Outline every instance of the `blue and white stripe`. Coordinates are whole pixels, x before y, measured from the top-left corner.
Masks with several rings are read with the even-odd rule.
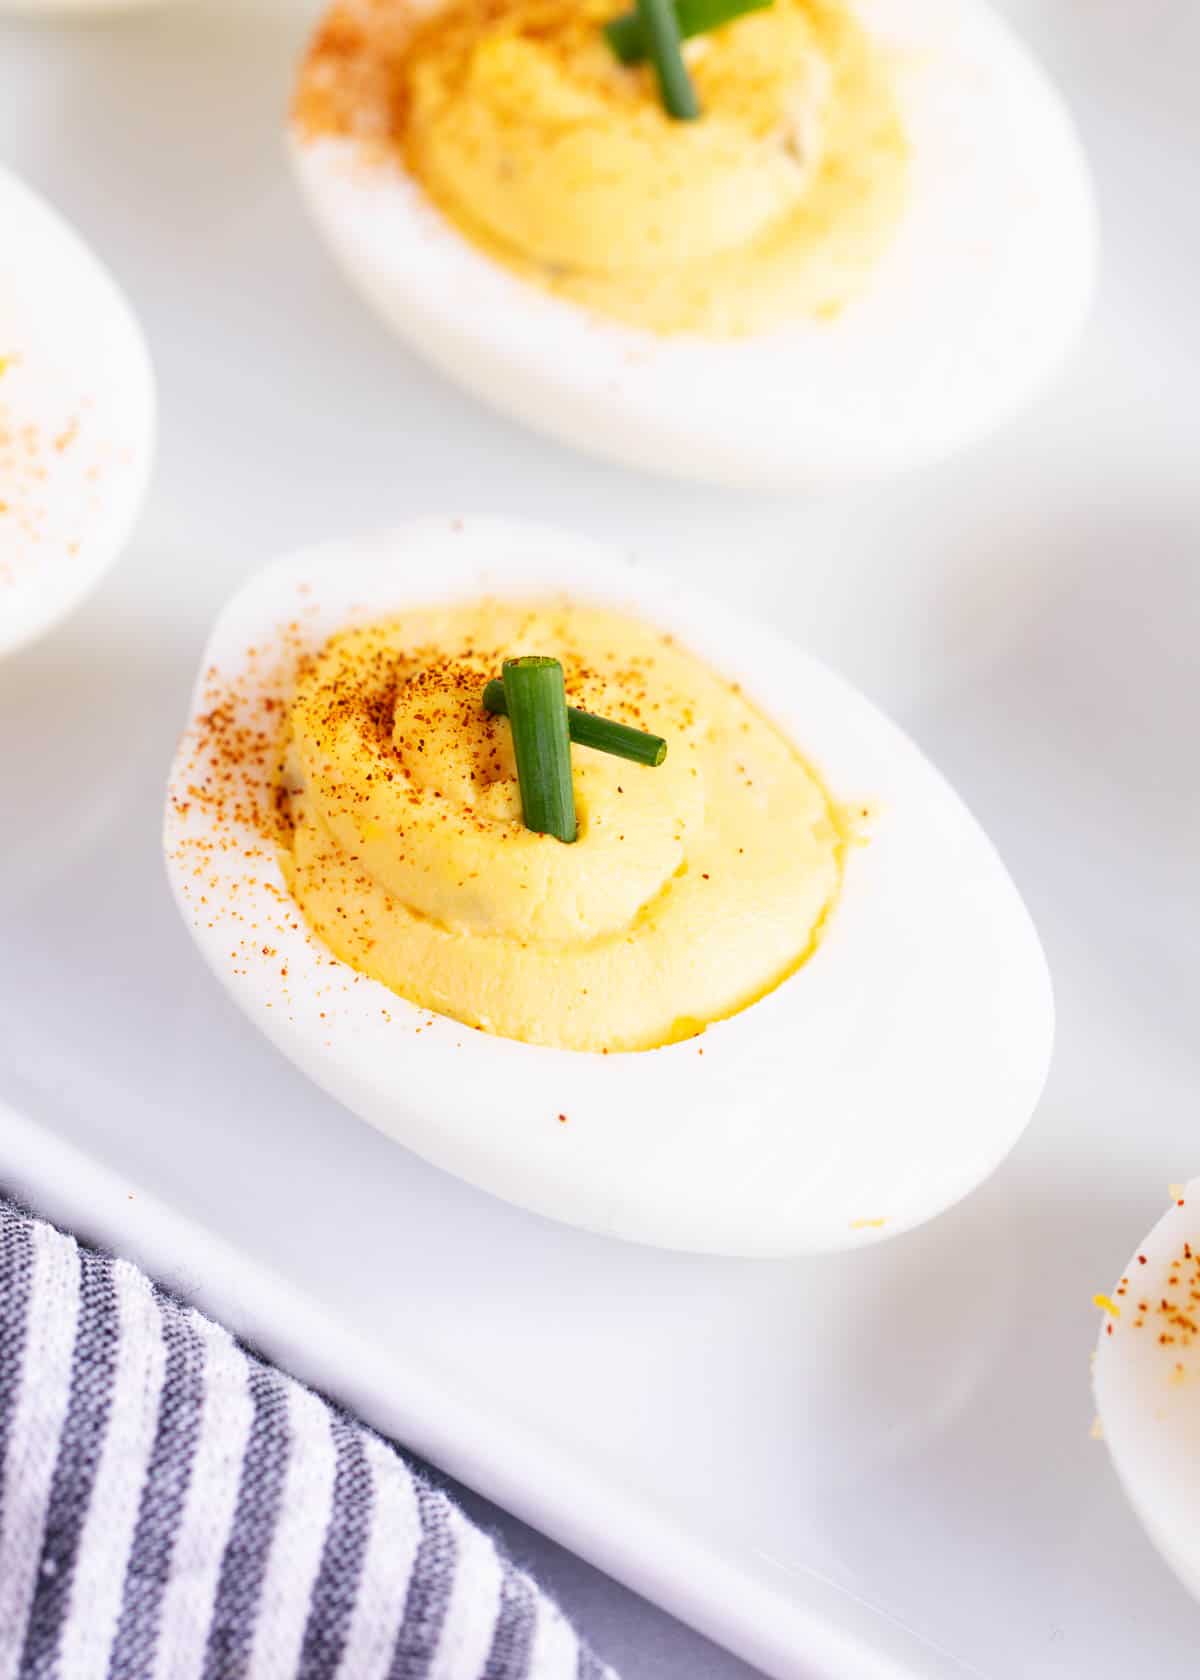
[[[91,1251],[0,1200],[0,1680],[616,1680],[580,1642],[561,1613],[442,1492],[423,1482],[390,1446],[308,1390],[243,1350],[219,1327],[155,1289],[134,1266]]]

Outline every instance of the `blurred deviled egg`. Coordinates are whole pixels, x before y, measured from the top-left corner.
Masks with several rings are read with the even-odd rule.
[[[1040,945],[1011,881],[976,823],[915,747],[855,690],[767,630],[579,538],[537,526],[473,519],[420,522],[379,538],[318,548],[267,568],[232,600],[213,631],[170,782],[164,839],[175,898],[205,957],[253,1021],[327,1092],[431,1161],[519,1205],[608,1234],[681,1248],[767,1256],[873,1242],[929,1218],[973,1188],[1009,1150],[1036,1106],[1050,1055],[1053,1005]]]
[[[933,460],[992,428],[1033,396],[1059,361],[1084,316],[1094,268],[1094,216],[1086,166],[1061,98],[1006,27],[978,0],[645,0],[630,13],[614,0],[336,0],[313,39],[293,100],[292,146],[307,201],[347,274],[392,326],[433,362],[498,407],[578,447],[648,469],[718,482],[783,485],[861,479]]]
[[[1172,1204],[1140,1246],[1111,1294],[1097,1297],[1103,1316],[1094,1372],[1094,1387],[1102,1433],[1127,1496],[1159,1551],[1189,1591],[1200,1599],[1200,1370],[1200,1179],[1174,1191]]]
[[[0,265],[0,655],[34,639],[76,606],[122,551],[140,510],[152,460],[155,424],[154,380],[140,328],[112,279],[62,219],[14,177],[0,170],[0,218],[6,254]]]

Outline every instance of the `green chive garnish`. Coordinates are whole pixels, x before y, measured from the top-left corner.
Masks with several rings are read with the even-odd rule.
[[[699,102],[682,56],[679,25],[673,0],[636,0],[637,13],[648,56],[654,65],[664,106],[670,116],[679,120],[694,120],[700,116]]]
[[[768,8],[773,0],[673,0],[680,39],[687,39],[706,33],[750,12]],[[647,55],[646,40],[638,10],[632,10],[617,17],[605,26],[604,33],[615,56],[624,64],[631,65],[643,62]]]
[[[575,842],[577,829],[563,673],[558,660],[539,656],[525,656],[503,662],[503,687],[511,727],[524,821],[528,829],[552,835],[564,843]]]
[[[645,766],[656,767],[662,763],[667,753],[667,742],[662,738],[572,707],[567,707],[569,738],[575,744],[610,754]],[[496,678],[487,683],[483,695],[483,705],[491,714],[508,715],[505,685]]]

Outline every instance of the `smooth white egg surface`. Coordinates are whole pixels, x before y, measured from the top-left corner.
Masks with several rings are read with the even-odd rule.
[[[1085,317],[1095,268],[1095,219],[1087,166],[1062,99],[1010,30],[980,0],[854,0],[853,12],[887,56],[910,155],[908,191],[898,229],[858,293],[828,319],[803,318],[737,339],[660,334],[602,317],[514,275],[457,231],[409,175],[397,152],[294,126],[292,150],[303,191],[320,229],[353,285],[417,351],[494,406],[580,449],[649,470],[736,485],[814,485],[871,478],[937,460],[989,431],[1031,401],[1057,367]],[[374,116],[365,112],[362,126],[374,141]]]
[[[767,629],[579,537],[535,525],[476,518],[420,521],[372,539],[330,544],[281,561],[254,577],[223,611],[205,651],[188,723],[170,777],[164,834],[169,875],[180,909],[205,958],[245,1011],[293,1061],[346,1106],[436,1164],[515,1203],[601,1233],[672,1247],[755,1256],[830,1250],[876,1241],[928,1219],[975,1187],[1010,1150],[1036,1106],[1050,1059],[1054,1015],[1046,966],[1029,916],[993,848],[960,801],[904,734],[846,682]],[[837,798],[864,802],[874,814],[870,842],[850,848],[840,898],[814,956],[760,1001],[691,1038],[658,1049],[612,1054],[545,1048],[492,1035],[414,1006],[337,959],[310,931],[285,885],[268,821],[280,755],[280,725],[300,666],[334,631],[433,602],[549,596],[617,608],[662,629],[731,681],[797,744]]]
[[[0,266],[0,655],[34,639],[76,606],[123,550],[141,508],[153,457],[156,412],[153,373],[142,333],[115,283],[67,224],[18,180],[0,169],[0,218],[6,254]]]
[[[19,16],[83,17],[111,13],[116,14],[150,9],[154,6],[165,4],[169,0],[0,0],[0,14],[10,13]]]
[[[1200,1598],[1200,1321],[1200,1181],[1181,1187],[1170,1207],[1131,1258],[1127,1268],[1110,1295],[1097,1298],[1104,1315],[1094,1369],[1094,1389],[1103,1435],[1126,1494],[1160,1552],[1190,1592]]]

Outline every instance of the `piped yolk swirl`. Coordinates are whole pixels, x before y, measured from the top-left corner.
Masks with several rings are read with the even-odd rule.
[[[566,604],[486,602],[426,609],[343,633],[331,640],[301,684],[290,711],[282,797],[292,822],[284,863],[289,885],[315,932],[340,957],[419,1004],[506,1036],[582,1049],[647,1049],[734,1011],[774,985],[809,953],[840,883],[843,830],[839,813],[799,753],[737,691],[662,632],[603,609]],[[570,703],[668,738],[667,761],[653,769],[576,746],[572,753],[579,835],[572,846],[524,828],[508,722],[482,708],[483,687],[512,653],[549,653],[562,660]]]

